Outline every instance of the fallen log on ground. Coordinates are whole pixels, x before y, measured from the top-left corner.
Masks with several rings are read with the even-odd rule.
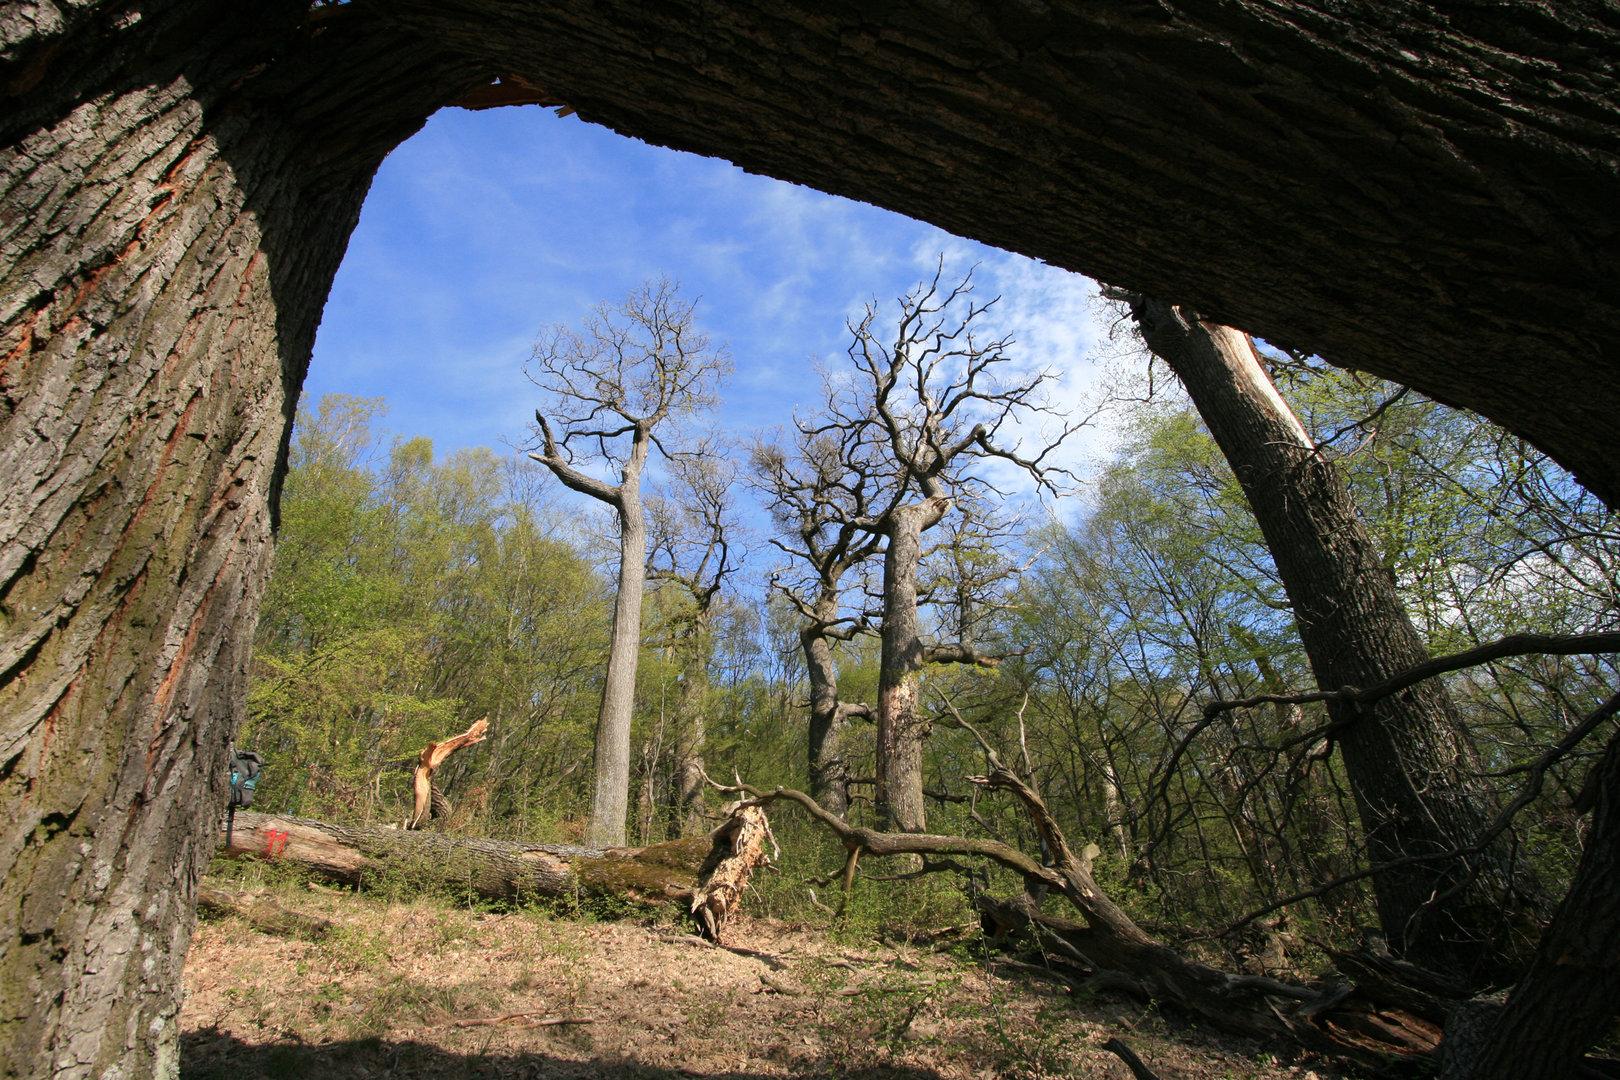
[[[285,908],[264,897],[236,892],[206,882],[199,888],[197,908],[200,914],[217,917],[232,916],[240,918],[261,932],[275,936],[302,938],[316,940],[324,938],[331,932],[332,922],[318,916]]]
[[[522,843],[375,826],[351,826],[306,819],[244,811],[237,813],[225,854],[293,863],[323,877],[347,884],[360,884],[392,873],[423,885],[464,889],[481,898],[494,900],[565,899],[592,896],[649,904],[690,901],[695,883],[713,845],[709,837],[688,838],[641,848],[597,849],[568,845]]]
[[[759,806],[744,803],[733,807],[726,822],[713,832],[711,850],[698,875],[699,886],[694,890],[690,911],[704,936],[718,944],[729,915],[737,909],[754,871],[760,866],[771,865],[763,847],[767,838],[775,845],[765,813]]]
[[[1027,885],[1063,896],[1084,918],[1084,923],[1052,919],[1026,900],[997,912],[998,919],[1038,923],[1043,949],[1063,958],[1092,985],[1172,1005],[1217,1029],[1248,1037],[1289,1043],[1378,1067],[1426,1058],[1440,1045],[1441,1027],[1402,1007],[1366,998],[1348,983],[1306,986],[1261,976],[1231,973],[1189,959],[1149,935],[1109,898],[1091,875],[1092,847],[1076,854],[1034,786],[1002,763],[989,743],[957,715],[956,720],[979,739],[990,766],[988,775],[968,778],[980,787],[1009,791],[1024,805],[1049,859],[1044,865],[1020,850],[995,840],[921,833],[889,833],[856,826],[824,809],[807,793],[781,787],[768,790],[709,782],[719,790],[751,797],[738,807],[791,801],[835,835],[846,848],[846,889],[862,855],[980,856],[1022,875]]]

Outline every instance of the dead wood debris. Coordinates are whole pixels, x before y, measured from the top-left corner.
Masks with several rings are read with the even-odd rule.
[[[318,940],[325,938],[331,931],[333,924],[324,918],[285,908],[266,898],[248,893],[239,893],[205,882],[199,889],[197,903],[199,912],[208,916],[219,917],[234,916],[242,919],[255,929],[274,936]]]
[[[412,815],[406,824],[407,829],[419,829],[433,816],[448,816],[449,802],[437,791],[432,782],[433,773],[457,750],[481,742],[486,738],[489,720],[485,717],[476,721],[464,732],[439,742],[429,742],[420,753],[413,777],[414,806]]]

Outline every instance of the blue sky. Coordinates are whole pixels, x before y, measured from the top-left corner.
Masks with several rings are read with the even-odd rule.
[[[327,305],[305,391],[305,406],[329,391],[387,398],[391,431],[430,437],[441,453],[468,446],[502,447],[523,442],[539,393],[522,374],[532,343],[549,323],[576,325],[594,304],[622,299],[635,285],[664,273],[680,282],[685,296],[699,298],[698,319],[717,342],[728,342],[737,371],[723,388],[718,427],[739,436],[786,423],[795,407],[811,407],[817,395],[816,358],[834,366],[844,358],[845,320],[874,298],[886,305],[930,273],[940,252],[957,272],[977,263],[978,296],[1002,295],[996,329],[1016,336],[1022,363],[1065,371],[1056,399],[1078,405],[1095,395],[1100,366],[1091,358],[1102,330],[1092,282],[877,208],[743,172],[727,162],[656,148],[533,106],[477,112],[443,110],[383,163]],[[1102,453],[1109,440],[1096,433],[1076,441],[1068,459],[1078,466]]]

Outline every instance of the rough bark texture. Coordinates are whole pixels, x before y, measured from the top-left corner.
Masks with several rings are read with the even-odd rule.
[[[710,829],[702,799],[706,785],[703,753],[706,741],[706,711],[709,695],[708,665],[712,649],[709,608],[705,605],[693,614],[678,645],[682,656],[682,677],[677,704],[677,733],[674,748],[674,787],[669,834],[673,838],[707,834]]]
[[[838,700],[837,676],[831,641],[822,627],[837,617],[837,594],[824,591],[816,609],[817,621],[800,629],[801,648],[805,659],[809,694],[808,756],[810,792],[821,806],[840,817],[847,812],[849,771],[842,744],[844,713]]]
[[[926,828],[923,774],[923,752],[930,725],[919,707],[919,675],[926,662],[918,610],[917,575],[921,559],[921,533],[938,522],[951,505],[947,498],[932,498],[890,510],[882,527],[888,541],[884,556],[883,593],[884,598],[878,695],[876,786],[875,804],[881,823],[898,830],[919,833]]]
[[[227,851],[235,855],[290,861],[332,880],[355,885],[391,872],[423,885],[465,889],[485,899],[572,898],[584,893],[657,904],[687,897],[712,846],[707,836],[645,847],[604,849],[566,845],[526,844],[371,826],[361,827],[250,812],[238,812]]]
[[[315,34],[301,24],[302,5],[150,4],[142,6],[10,4],[0,11],[0,206],[0,619],[0,1074],[160,1076],[175,1072],[179,978],[199,876],[214,846],[215,813],[226,803],[226,750],[240,712],[247,650],[270,554],[273,498],[290,415],[325,297],[376,164],[452,89],[477,77],[395,32],[348,23]]]
[[[1430,658],[1334,465],[1321,453],[1269,379],[1247,334],[1201,321],[1187,309],[1137,297],[1132,309],[1151,349],[1175,371],[1240,482],[1274,559],[1317,682],[1321,687],[1371,686]],[[1487,829],[1496,811],[1444,684],[1433,678],[1365,706],[1330,701],[1329,710],[1363,827],[1370,860],[1380,865],[1472,844]],[[1534,925],[1506,867],[1512,862],[1505,850],[1500,857],[1390,865],[1372,877],[1381,922],[1393,952],[1419,963],[1472,978],[1512,971],[1511,955]]]
[[[548,5],[535,0],[399,0],[311,9],[307,2],[12,0],[0,15],[0,413],[0,839],[0,1032],[8,1071],[172,1074],[176,991],[194,889],[223,787],[225,745],[240,709],[243,661],[266,568],[276,469],[321,306],[375,164],[439,105],[512,74],[614,129],[906,212],[960,233],[1184,302],[1281,343],[1305,346],[1487,414],[1548,450],[1611,503],[1620,500],[1620,464],[1609,435],[1620,406],[1620,279],[1615,278],[1620,29],[1608,4],[1362,5],[1069,2],[1046,7],[807,2]]]

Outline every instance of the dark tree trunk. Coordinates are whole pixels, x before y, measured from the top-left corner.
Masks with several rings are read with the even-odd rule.
[[[162,1076],[175,1072],[179,978],[198,880],[214,846],[215,813],[225,800],[226,749],[242,707],[246,659],[270,555],[273,503],[290,418],[324,299],[376,164],[442,98],[474,76],[430,61],[421,46],[396,34],[307,33],[295,5],[156,4],[133,11],[104,4],[74,6],[58,33],[32,40],[19,4],[0,14],[7,59],[0,159],[0,312],[0,802],[0,1044],[7,1074]]]
[[[951,503],[945,498],[932,498],[889,511],[884,531],[888,541],[884,557],[883,590],[884,598],[877,711],[876,810],[883,826],[899,831],[920,832],[926,828],[923,775],[923,750],[930,728],[919,702],[919,675],[926,661],[918,610],[917,575],[921,559],[921,535],[941,519]]]
[[[1368,686],[1430,658],[1335,467],[1319,451],[1270,381],[1247,336],[1156,301],[1136,299],[1132,307],[1148,344],[1177,374],[1241,483],[1276,563],[1317,682],[1321,687]],[[1335,734],[1357,803],[1370,858],[1376,865],[1473,844],[1492,820],[1495,809],[1445,686],[1432,679],[1365,707],[1332,702],[1329,717],[1342,725]],[[1373,879],[1380,919],[1392,950],[1415,962],[1477,978],[1509,972],[1534,923],[1508,870],[1511,858],[1506,851],[1479,858],[1398,865],[1378,870]]]
[[[1138,3],[1080,0],[1045,5],[943,4],[840,5],[796,0],[720,5],[675,0],[652,7],[628,0],[566,6],[531,0],[392,0],[385,14],[544,88],[591,120],[652,142],[725,157],[748,169],[894,209],[957,233],[1184,304],[1276,343],[1300,347],[1482,412],[1548,450],[1612,505],[1620,498],[1620,461],[1608,435],[1620,407],[1620,240],[1613,226],[1620,193],[1620,22],[1606,0],[1335,4],[1290,0]]]
[[[646,571],[647,540],[643,506],[639,498],[639,464],[634,476],[627,468],[618,513],[620,529],[620,561],[609,654],[594,746],[593,805],[587,832],[588,842],[597,847],[621,846],[625,843],[629,801],[630,749],[636,677],[641,643],[641,620]]]

